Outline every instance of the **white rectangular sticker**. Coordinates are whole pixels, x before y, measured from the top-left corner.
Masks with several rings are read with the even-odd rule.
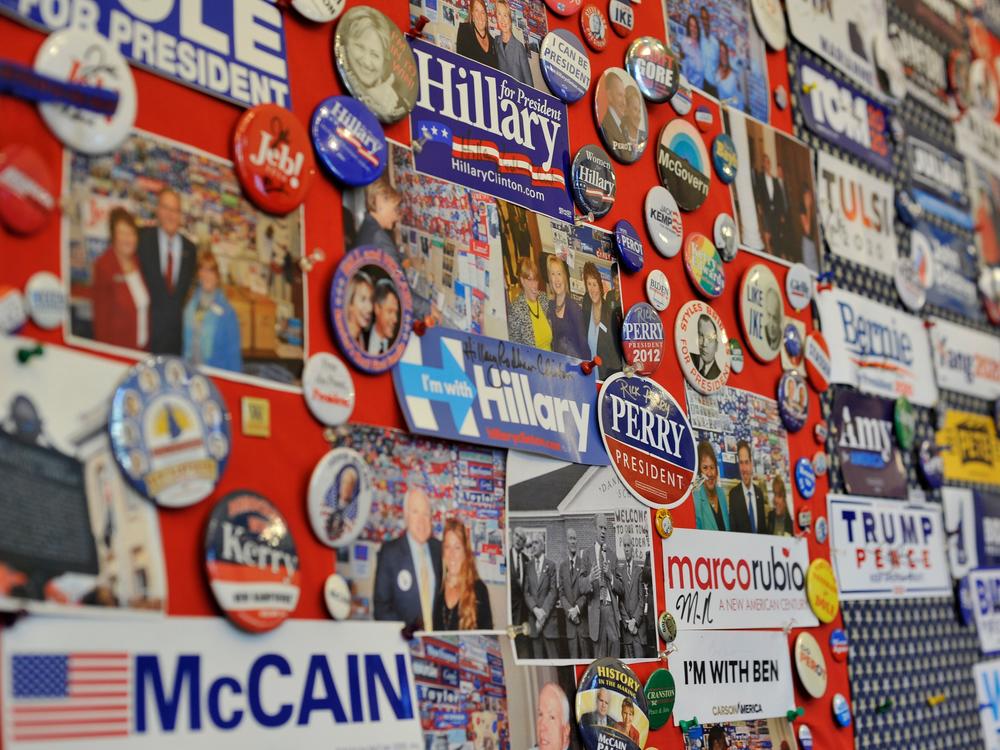
[[[883,0],[871,0],[867,2],[850,2],[846,1],[817,3],[812,0],[786,0],[786,9],[791,32],[796,40],[872,91],[880,91],[875,67],[872,40],[878,30],[886,29],[886,8]]]
[[[937,318],[931,318],[930,334],[937,385],[941,388],[988,400],[1000,398],[1000,338]]]
[[[986,655],[1000,651],[1000,570],[992,569],[974,570],[969,576],[970,598],[981,649]]]
[[[1000,659],[973,665],[973,674],[976,687],[976,694],[984,742],[984,750],[1000,750]]]

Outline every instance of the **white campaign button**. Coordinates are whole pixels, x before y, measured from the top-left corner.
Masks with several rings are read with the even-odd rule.
[[[787,300],[793,309],[797,311],[805,309],[811,301],[813,293],[813,275],[809,268],[801,263],[795,263],[788,270],[785,281],[785,288]]]
[[[646,294],[650,304],[655,310],[663,312],[669,305],[671,295],[671,291],[668,279],[662,270],[658,269],[654,269],[647,275],[645,283]]]
[[[331,353],[320,352],[311,356],[306,363],[303,374],[303,396],[310,411],[317,420],[328,426],[335,426],[345,423],[352,414],[356,398],[354,384],[349,370],[340,359]]]
[[[782,343],[783,302],[780,287],[774,274],[768,266],[762,263],[751,265],[744,273],[739,294],[739,317],[744,338],[751,353],[763,362],[771,362],[779,356]]]
[[[788,37],[788,32],[783,10],[781,0],[751,0],[751,8],[757,26],[768,47],[776,51],[784,50],[787,45]]]
[[[674,198],[665,187],[658,185],[651,188],[646,195],[644,207],[647,229],[655,247],[659,253],[665,257],[674,257],[680,250],[682,245],[683,231],[683,224],[681,214]]]
[[[311,21],[318,23],[325,23],[335,20],[343,11],[346,3],[345,0],[292,0],[292,6],[304,17]]]
[[[66,312],[66,293],[59,278],[50,272],[39,272],[32,275],[26,286],[26,303],[30,317],[35,324],[41,328],[51,330],[58,328],[63,322]]]
[[[331,617],[336,620],[346,620],[350,614],[351,606],[351,594],[349,585],[346,579],[337,573],[333,573],[327,579],[324,586],[324,598],[327,609]]]

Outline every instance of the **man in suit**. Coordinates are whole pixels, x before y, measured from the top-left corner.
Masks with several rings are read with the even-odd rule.
[[[624,83],[612,69],[606,73],[601,79],[607,91],[607,109],[599,125],[606,145],[617,157],[633,160],[631,144],[625,132],[623,121],[627,107]]]
[[[529,615],[526,608],[523,591],[525,572],[529,559],[525,551],[526,536],[524,530],[519,527],[512,531],[512,547],[508,575],[510,590],[511,624],[517,626],[526,622]],[[525,658],[529,656],[529,642],[526,635],[517,635],[515,643],[519,657]]]
[[[163,188],[158,195],[156,213],[157,225],[140,229],[137,254],[141,274],[150,298],[149,313],[149,349],[152,353],[182,355],[183,310],[194,280],[196,267],[196,247],[192,241],[180,233],[182,221],[181,203],[178,193],[171,188]]]
[[[577,531],[572,528],[566,528],[567,558],[559,566],[559,589],[560,599],[565,617],[565,631],[570,657],[574,660],[589,658],[589,639],[584,621],[589,583],[585,582],[589,571],[582,560],[582,556],[578,548]]]
[[[754,196],[761,206],[761,217],[765,248],[770,254],[782,255],[779,251],[784,245],[788,220],[788,208],[786,195],[782,182],[773,172],[770,154],[764,153],[762,158],[763,172],[754,174],[753,187]]]
[[[402,621],[408,625],[420,622],[423,630],[431,630],[434,596],[442,577],[442,554],[440,541],[431,537],[432,513],[430,500],[425,491],[418,487],[410,487],[404,498],[404,518],[406,530],[403,536],[383,544],[377,554],[374,599],[374,619]]]
[[[556,640],[558,636],[558,625],[554,610],[558,595],[555,564],[544,556],[544,542],[541,536],[536,536],[532,542],[532,558],[525,571],[524,598],[531,625],[530,636],[533,659],[557,659]]]
[[[601,687],[598,690],[596,698],[596,709],[583,715],[582,724],[584,728],[599,727],[612,727],[613,721],[609,715],[610,703],[610,692],[605,688]]]
[[[394,285],[390,279],[384,278],[376,282],[374,296],[374,323],[370,332],[367,347],[368,353],[372,355],[381,355],[386,353],[396,339],[399,322],[400,305],[399,298]]]
[[[588,602],[588,630],[593,649],[592,657],[619,657],[619,616],[617,600],[620,589],[620,584],[615,575],[617,560],[613,548],[609,550],[608,523],[606,514],[596,514],[595,521],[597,534],[594,544],[588,551],[589,571],[587,581],[590,587],[590,594]]]
[[[696,325],[697,330],[698,348],[697,352],[692,351],[691,356],[692,363],[701,376],[710,380],[714,380],[722,374],[716,359],[718,347],[718,328],[710,316],[703,313],[698,319]]]
[[[730,531],[757,533],[769,533],[769,523],[766,510],[766,492],[762,484],[753,484],[753,465],[751,449],[747,441],[741,439],[737,444],[737,456],[741,481],[731,489],[728,496],[730,519]]]
[[[645,628],[645,597],[642,566],[633,559],[634,545],[631,537],[623,540],[624,560],[619,566],[617,573],[622,592],[619,601],[619,610],[621,614],[623,658],[638,658],[643,656],[643,648]]]

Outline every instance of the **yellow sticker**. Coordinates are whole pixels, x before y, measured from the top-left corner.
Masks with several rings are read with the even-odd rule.
[[[964,481],[1000,485],[1000,442],[992,416],[957,410],[948,410],[945,414],[944,423],[935,436],[941,451],[945,479],[949,481]]]
[[[269,438],[271,434],[270,425],[270,402],[267,398],[243,397],[241,401],[241,414],[242,432],[245,436]]]
[[[809,565],[806,578],[806,593],[811,609],[820,621],[825,624],[834,621],[839,611],[839,594],[833,569],[828,560],[822,559],[815,559]]]

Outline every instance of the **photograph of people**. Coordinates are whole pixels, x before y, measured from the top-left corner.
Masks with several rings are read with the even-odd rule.
[[[139,231],[132,215],[125,208],[115,207],[108,215],[110,246],[95,262],[93,276],[93,338],[108,344],[142,350],[147,348],[149,341],[149,316],[150,298],[140,270],[137,255]]]
[[[588,579],[591,589],[590,598],[588,602],[588,621],[590,638],[592,642],[592,653],[595,658],[604,657],[620,657],[619,611],[617,602],[621,584],[615,575],[617,568],[617,560],[615,550],[608,548],[608,522],[606,514],[598,514],[595,518],[596,538],[588,553],[590,569]]]
[[[494,39],[498,62],[498,68],[503,72],[528,85],[533,85],[531,72],[528,59],[528,54],[524,44],[513,35],[513,25],[511,9],[508,0],[496,0],[495,9],[497,26],[500,32]]]
[[[811,269],[819,270],[819,253],[816,240],[818,236],[817,215],[815,204],[815,197],[812,189],[807,187],[802,194],[802,202],[798,216],[798,229],[801,236],[801,246],[802,262]]]
[[[196,266],[196,246],[180,231],[184,221],[180,196],[169,186],[158,193],[155,213],[156,224],[139,230],[138,259],[143,279],[150,298],[148,350],[156,354],[170,354],[180,356],[183,350],[182,331],[183,310],[194,281]]]
[[[703,67],[704,84],[703,88],[705,92],[714,97],[718,97],[717,81],[720,62],[720,41],[712,34],[711,17],[707,7],[703,4],[699,10],[700,26],[700,42],[701,60]]]
[[[762,228],[764,249],[769,253],[783,257],[788,253],[782,251],[787,240],[788,216],[788,203],[784,184],[773,167],[771,154],[763,152],[761,168],[754,171],[753,180],[753,193],[757,208],[758,219]]]
[[[534,659],[557,659],[556,641],[559,635],[555,606],[558,599],[557,578],[555,564],[545,557],[545,542],[542,536],[538,534],[531,542],[532,556],[528,564],[525,576],[524,595],[526,610],[529,616],[531,652]]]
[[[770,527],[770,533],[781,536],[793,536],[795,532],[787,501],[785,485],[781,477],[775,477],[772,483],[773,503],[774,507]]]
[[[558,571],[559,595],[565,622],[565,632],[569,657],[574,660],[591,658],[590,643],[585,623],[587,598],[590,591],[590,585],[587,579],[589,567],[584,561],[584,556],[578,548],[578,537],[575,529],[569,526],[566,530],[566,543],[567,557],[560,565]]]
[[[406,95],[414,100],[407,102],[401,94],[404,83],[396,80],[396,65],[410,64],[394,58],[391,52],[391,37],[388,18],[372,8],[360,5],[344,15],[337,29],[338,37],[345,40],[345,52],[342,65],[356,84],[354,93],[382,122],[393,122],[408,114],[416,97],[415,87]]]
[[[324,509],[327,514],[325,528],[327,539],[332,542],[352,532],[355,513],[352,508],[358,497],[360,484],[360,479],[357,467],[348,464],[340,470],[334,482],[330,486],[324,499]]]
[[[637,86],[627,86],[625,90],[626,100],[626,110],[624,122],[624,128],[625,134],[631,146],[632,154],[640,154],[645,147],[648,129],[646,108],[641,94]]]
[[[400,303],[398,294],[394,285],[387,277],[379,280],[374,286],[373,304],[374,322],[368,336],[367,350],[369,354],[376,355],[385,354],[397,338],[400,315]]]
[[[468,532],[462,521],[456,518],[449,518],[445,522],[441,545],[442,553],[443,579],[435,600],[433,616],[433,631],[461,630],[492,630],[493,624],[487,588],[479,576]]]
[[[766,492],[763,485],[753,483],[753,461],[751,448],[747,441],[741,439],[737,444],[737,458],[740,480],[729,492],[730,530],[740,532],[769,533],[766,505]]]
[[[704,88],[704,67],[702,58],[701,37],[701,31],[698,19],[695,15],[689,14],[685,23],[686,35],[682,37],[680,41],[681,71],[682,75],[687,81],[689,85],[698,88]]]
[[[568,750],[570,743],[570,704],[565,692],[556,682],[546,682],[539,691],[537,702],[535,727],[536,731],[536,743],[530,750]]]
[[[243,366],[239,322],[235,311],[222,290],[219,264],[210,248],[204,246],[198,254],[196,262],[196,284],[184,309],[183,330],[183,358],[194,365],[203,365],[240,372]]]
[[[541,282],[539,269],[533,258],[527,257],[521,259],[518,269],[518,278],[521,292],[508,307],[508,332],[510,341],[547,350],[552,350],[553,333],[549,318],[550,301],[545,293],[541,291]]]
[[[707,440],[701,440],[697,446],[697,459],[702,482],[693,492],[696,520],[696,528],[705,530],[728,531],[730,520],[728,504],[723,490],[719,482],[719,470],[717,456],[715,450]]]
[[[621,311],[613,301],[612,290],[605,294],[601,274],[593,262],[588,261],[584,264],[583,277],[585,288],[582,310],[586,326],[587,345],[590,359],[599,356],[602,363],[597,367],[598,379],[603,379],[622,369],[622,361],[620,341],[621,321]]]
[[[402,536],[383,544],[377,553],[374,594],[374,619],[401,621],[407,624],[421,623],[424,630],[432,630],[434,600],[438,582],[442,580],[442,550],[440,541],[432,537],[432,512],[430,499],[425,491],[418,487],[409,487],[403,501],[405,532]]]
[[[370,276],[363,270],[358,272],[348,281],[347,298],[347,310],[346,319],[350,338],[363,350],[367,350],[367,334],[373,318],[373,307],[374,285]]]
[[[610,692],[605,688],[602,687],[598,689],[596,696],[596,706],[595,710],[585,713],[581,720],[582,730],[591,727],[606,727],[613,728],[614,723],[609,715],[610,705]]]
[[[635,709],[634,704],[631,699],[626,698],[622,701],[621,708],[621,721],[615,722],[613,726],[614,730],[628,736],[637,746],[640,742],[639,729],[632,724]]]
[[[619,604],[623,658],[641,658],[644,654],[645,630],[644,616],[646,605],[646,597],[643,581],[643,565],[634,559],[634,542],[627,536],[623,541],[624,562],[620,563],[616,574],[621,591]]]
[[[548,317],[552,335],[552,351],[581,359],[590,359],[584,332],[584,320],[581,306],[569,295],[569,272],[565,259],[549,254],[546,258],[550,296],[549,301]]]
[[[706,379],[714,380],[720,377],[721,369],[716,359],[719,343],[718,329],[715,323],[708,314],[703,313],[699,316],[696,326],[698,352],[691,351],[691,360],[698,372]]]
[[[384,175],[364,188],[365,204],[365,213],[349,249],[364,246],[372,246],[380,248],[390,255],[398,264],[402,265],[402,260],[396,239],[397,228],[402,216],[401,206],[402,194],[390,182],[388,176]]]
[[[489,35],[487,7],[484,0],[470,0],[468,19],[459,25],[456,38],[456,52],[477,62],[495,68],[499,68],[499,63],[497,47],[493,37]]]
[[[719,60],[716,78],[717,96],[722,104],[742,110],[744,109],[744,99],[736,71],[731,67],[730,58],[730,47],[723,41],[718,41]]]
[[[526,568],[529,563],[529,559],[525,550],[526,534],[522,528],[513,528],[511,548],[509,555],[508,575],[510,596],[511,623],[517,627],[528,622],[528,614],[525,603],[523,590]],[[518,634],[515,639],[516,651],[519,657],[524,658],[529,656],[529,641],[526,634]]]

